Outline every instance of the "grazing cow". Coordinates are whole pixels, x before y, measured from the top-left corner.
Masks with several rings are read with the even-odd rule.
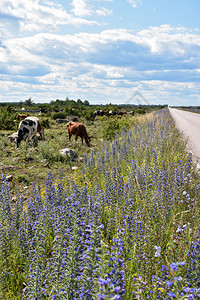
[[[67,123],[67,127],[69,138],[69,142],[70,140],[72,135],[75,135],[75,141],[77,141],[79,135],[80,138],[81,136],[82,142],[83,145],[83,137],[86,143],[88,147],[89,145],[90,147],[90,139],[88,135],[85,127],[82,123],[76,122],[69,122]]]
[[[123,111],[119,111],[117,114],[121,116],[127,114],[127,112]]]
[[[44,139],[44,129],[42,128],[41,127],[39,120],[37,117],[28,117],[26,118],[20,122],[18,129],[16,141],[17,148],[18,148],[20,143],[22,140],[26,140],[28,137],[28,143],[30,143],[30,139],[31,135],[34,139],[38,131],[42,139]]]
[[[115,111],[110,110],[108,113],[110,117],[111,116],[117,115],[117,112]]]
[[[19,121],[24,119],[28,117],[28,115],[24,114],[19,114],[15,117],[17,118],[13,121],[15,122],[19,122]]]
[[[109,116],[109,112],[100,110],[98,110],[94,112],[94,117],[99,116],[105,116],[103,115],[108,116]]]

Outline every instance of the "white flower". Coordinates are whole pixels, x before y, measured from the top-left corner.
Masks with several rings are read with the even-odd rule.
[[[160,257],[161,255],[160,256],[161,248],[160,246],[159,246],[154,246],[154,250],[156,250],[155,255],[155,257]]]

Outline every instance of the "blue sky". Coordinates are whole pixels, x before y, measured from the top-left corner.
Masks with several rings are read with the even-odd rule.
[[[65,98],[87,100],[92,104],[105,104],[109,103],[120,104],[127,103],[134,104],[143,103],[141,97],[132,97],[137,91],[141,93],[149,104],[188,105],[200,105],[200,23],[199,19],[200,5],[200,0],[101,0],[53,0],[1,0],[0,11],[0,102],[24,101],[30,97],[35,103],[49,102],[52,100]]]

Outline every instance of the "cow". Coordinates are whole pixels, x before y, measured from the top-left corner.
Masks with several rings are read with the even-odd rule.
[[[26,118],[20,122],[18,129],[16,141],[17,148],[19,148],[19,145],[22,140],[26,140],[28,137],[28,143],[30,143],[30,137],[35,138],[35,137],[38,131],[42,139],[44,139],[44,130],[41,126],[38,118],[36,117],[28,117]]]
[[[98,110],[94,112],[94,117],[99,116],[105,116],[103,115],[108,116],[109,116],[109,112],[108,111]]]
[[[80,138],[81,136],[82,143],[83,145],[83,138],[88,146],[90,146],[90,138],[87,133],[85,126],[81,123],[77,122],[69,122],[67,123],[67,127],[69,138],[69,142],[71,139],[72,135],[75,135],[75,141],[77,141],[79,135]]]
[[[124,111],[119,111],[117,114],[117,115],[122,116],[128,113]]]
[[[19,121],[24,119],[28,117],[28,115],[24,114],[19,114],[15,117],[17,118],[13,121],[15,122],[19,122]]]

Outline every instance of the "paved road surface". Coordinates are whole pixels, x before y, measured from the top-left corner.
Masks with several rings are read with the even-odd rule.
[[[193,155],[193,159],[198,163],[198,167],[199,167],[200,159],[200,114],[196,113],[193,113],[185,111],[172,108],[169,108],[171,115],[175,121],[176,125],[177,128],[181,131],[188,142],[187,141],[187,146],[188,150],[192,151]]]

